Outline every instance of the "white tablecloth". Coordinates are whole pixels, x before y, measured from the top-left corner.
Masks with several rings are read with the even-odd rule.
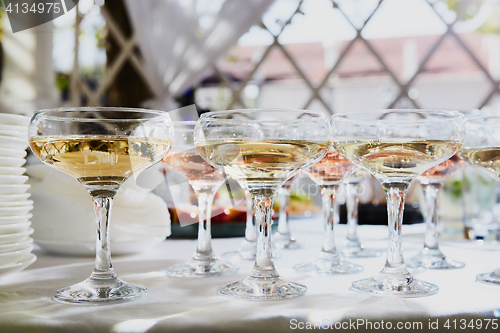
[[[26,270],[0,279],[0,332],[152,332],[159,331],[180,332],[269,332],[289,331],[297,322],[330,324],[349,319],[375,320],[420,321],[426,330],[430,318],[439,318],[441,327],[445,319],[500,316],[500,287],[475,282],[475,274],[500,267],[500,245],[463,241],[443,240],[441,246],[444,253],[467,264],[464,269],[444,271],[412,271],[416,276],[441,287],[437,295],[419,298],[384,298],[361,294],[349,290],[352,281],[371,276],[381,269],[385,261],[385,252],[381,258],[349,259],[364,266],[364,271],[355,275],[327,276],[311,276],[298,274],[291,268],[294,264],[314,258],[321,251],[322,225],[320,217],[312,219],[292,220],[292,228],[299,241],[308,245],[308,249],[283,251],[275,263],[282,277],[307,285],[308,289],[306,296],[280,301],[248,301],[231,299],[220,295],[218,291],[221,285],[245,277],[251,270],[253,262],[243,262],[238,275],[200,279],[181,279],[164,276],[166,268],[173,264],[187,260],[197,246],[194,240],[167,240],[158,246],[143,253],[130,256],[114,257],[113,263],[118,276],[124,280],[146,286],[148,290],[147,296],[139,300],[112,305],[94,306],[69,305],[56,302],[52,296],[56,289],[84,280],[93,269],[93,258],[64,257],[51,255],[38,248],[34,252],[39,259]],[[361,226],[359,233],[366,246],[385,249],[387,244],[387,228],[383,226]],[[421,249],[423,239],[423,225],[403,227],[405,258]],[[213,240],[214,251],[218,254],[235,249],[241,242],[241,238]],[[338,244],[342,241],[347,228],[341,225],[336,228]]]

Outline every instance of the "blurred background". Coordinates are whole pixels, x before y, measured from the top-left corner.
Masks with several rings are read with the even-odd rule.
[[[110,106],[153,107],[168,111],[195,103],[199,112],[239,108],[281,108],[310,109],[328,114],[386,108],[424,108],[460,110],[468,115],[500,113],[500,1],[496,0],[151,0],[80,0],[76,8],[53,21],[32,29],[12,34],[6,13],[1,14],[0,53],[0,111],[30,115],[36,109],[60,106]],[[468,170],[449,179],[442,196],[442,210],[451,227],[460,229],[473,218],[496,222],[497,189],[490,177]],[[384,199],[376,182],[367,183],[362,202],[376,204],[383,203]],[[416,192],[409,202],[417,212],[420,194]],[[303,188],[305,180],[296,184],[297,199],[302,195],[298,189]],[[469,205],[475,217],[464,218]],[[477,204],[475,192],[486,198]]]

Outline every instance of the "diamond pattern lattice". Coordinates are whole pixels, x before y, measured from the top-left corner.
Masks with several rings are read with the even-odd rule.
[[[227,109],[243,107],[248,107],[242,97],[242,92],[248,84],[258,82],[254,77],[272,50],[277,49],[284,54],[285,61],[289,62],[310,92],[310,98],[301,107],[305,109],[314,104],[321,104],[328,113],[336,112],[323,91],[331,77],[338,73],[340,67],[349,56],[350,51],[356,43],[362,43],[383,69],[390,79],[392,84],[396,87],[396,92],[391,100],[387,102],[386,108],[392,108],[402,106],[420,108],[418,98],[411,98],[411,89],[419,75],[424,72],[426,66],[433,55],[446,38],[453,38],[459,44],[461,49],[480,70],[492,87],[478,106],[480,110],[489,103],[496,94],[500,93],[500,82],[492,77],[489,72],[469,47],[454,30],[457,19],[451,20],[443,15],[436,7],[437,1],[423,0],[447,27],[445,33],[439,36],[420,61],[418,67],[413,76],[405,79],[397,75],[369,40],[363,37],[363,31],[385,0],[379,0],[373,10],[361,24],[352,20],[343,9],[339,0],[331,0],[332,7],[339,12],[356,32],[356,36],[348,42],[338,56],[336,61],[320,82],[313,82],[299,65],[287,48],[279,42],[279,36],[291,25],[295,15],[303,15],[302,6],[306,0],[300,0],[293,14],[285,21],[278,22],[281,29],[271,28],[262,23],[259,25],[271,35],[273,42],[265,49],[260,58],[240,82],[234,82],[220,69],[218,65],[214,65],[214,71],[221,81],[230,91],[230,101],[227,105]],[[77,9],[76,11],[74,67],[71,82],[71,103],[76,106],[81,104],[82,96],[87,99],[89,105],[99,105],[104,95],[124,64],[128,60],[147,85],[149,82],[134,49],[137,45],[135,35],[127,39],[105,8],[101,6],[101,12],[106,20],[109,33],[115,37],[121,48],[120,54],[113,63],[108,65],[104,79],[92,90],[79,74],[78,59],[78,52],[80,46],[78,42],[79,28],[83,18]]]

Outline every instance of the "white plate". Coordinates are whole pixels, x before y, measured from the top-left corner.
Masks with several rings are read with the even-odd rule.
[[[27,127],[29,125],[30,119],[29,117],[15,114],[1,113],[0,116],[0,124],[5,125],[10,125]]]
[[[28,206],[32,206],[33,204],[33,200],[19,200],[21,201],[16,201],[4,202],[0,201],[0,207],[17,207]]]
[[[26,128],[24,131],[18,131],[4,130],[0,129],[0,136],[4,136],[11,137],[19,138],[27,140],[27,135],[28,137],[27,130]]]
[[[0,225],[0,235],[15,234],[21,233],[29,228],[31,224],[32,223],[28,221],[26,222],[8,224],[4,224]]]
[[[34,216],[31,214],[26,214],[26,215],[6,216],[0,216],[0,225],[7,224],[16,223],[20,223],[25,222],[32,218]]]
[[[6,167],[0,166],[0,175],[22,175],[26,172],[26,168],[20,167]]]
[[[62,255],[75,256],[96,256],[95,248],[96,244],[95,241],[91,242],[56,241],[51,241],[35,239],[35,243],[49,252]],[[164,241],[166,237],[155,237],[157,238],[143,240],[122,242],[110,242],[112,256],[140,253],[145,251]]]
[[[24,149],[14,149],[4,148],[0,148],[0,157],[8,157],[21,158],[25,158],[27,154],[27,151]]]
[[[9,244],[18,243],[27,240],[28,238],[34,231],[31,227],[28,230],[21,233],[6,235],[0,235],[0,244]]]
[[[30,253],[30,254],[20,260],[16,263],[11,265],[5,266],[1,266],[0,269],[0,276],[3,276],[21,271],[29,266],[36,261],[37,257],[33,254]]]
[[[0,185],[0,195],[3,194],[3,195],[18,194],[24,194],[30,187],[30,185],[28,184],[25,184],[21,185]]]
[[[25,193],[21,194],[6,194],[4,195],[0,194],[0,202],[11,202],[24,201],[28,199],[31,195],[31,193]]]
[[[27,138],[23,139],[15,137],[0,136],[0,147],[2,148],[15,149],[26,149],[28,146],[28,142]]]
[[[27,133],[28,129],[28,127],[27,126],[23,126],[11,125],[0,124],[0,130],[5,131],[25,132]]]
[[[0,207],[0,216],[11,216],[16,215],[14,216],[22,215],[26,215],[33,209],[33,205],[28,205],[30,206],[9,207]]]
[[[26,163],[26,161],[24,158],[6,157],[0,157],[0,166],[9,167],[20,167]],[[0,147],[1,149],[1,145]]]
[[[2,266],[14,264],[20,260],[24,257],[26,257],[33,250],[33,246],[32,245],[28,245],[28,246],[22,249],[15,251],[0,253],[0,267]]]
[[[0,253],[14,251],[24,248],[32,244],[33,243],[33,239],[31,237],[26,240],[18,243],[6,244],[0,245]]]
[[[20,185],[25,183],[29,178],[28,176],[16,175],[0,175],[0,184],[7,185]]]

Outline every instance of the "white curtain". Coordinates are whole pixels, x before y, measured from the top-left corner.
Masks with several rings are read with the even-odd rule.
[[[155,99],[146,103],[148,107],[156,108],[168,111],[176,108],[172,98],[185,88],[196,83],[205,71],[211,68],[218,58],[225,54],[231,47],[237,43],[238,39],[254,25],[259,23],[263,15],[275,0],[225,0],[212,18],[211,23],[204,27],[200,26],[200,15],[197,11],[200,4],[197,0],[146,0],[126,0],[126,4],[142,55],[145,72],[155,92]],[[190,2],[191,7],[182,6]],[[210,0],[212,5],[218,1]]]

